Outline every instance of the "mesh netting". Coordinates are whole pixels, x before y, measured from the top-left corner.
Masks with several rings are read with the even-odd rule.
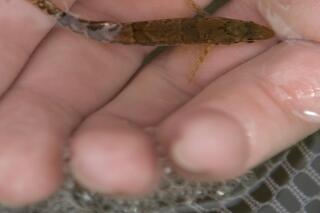
[[[292,213],[299,212],[318,213],[320,210],[320,136],[318,132],[287,151],[282,153],[270,160],[238,179],[223,183],[211,183],[189,182],[176,175],[169,167],[165,167],[163,175],[163,181],[159,189],[152,196],[142,199],[136,199],[128,200],[107,198],[87,191],[82,189],[78,186],[70,179],[65,183],[64,187],[58,194],[48,201],[35,206],[18,210],[0,209],[1,213],[95,213],[216,213],[238,213],[254,212],[263,213]]]

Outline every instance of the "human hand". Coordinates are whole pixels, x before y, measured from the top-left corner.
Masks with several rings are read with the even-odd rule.
[[[187,175],[207,179],[219,180],[236,176],[297,141],[317,129],[317,122],[313,122],[301,112],[309,111],[316,113],[317,84],[316,80],[318,46],[314,44],[293,41],[277,44],[273,41],[214,47],[192,83],[188,82],[187,74],[197,54],[198,47],[178,47],[162,55],[142,70],[137,77],[118,94],[143,61],[144,56],[155,48],[150,47],[114,45],[103,45],[58,28],[46,35],[54,23],[26,2],[18,0],[0,2],[1,14],[6,18],[0,18],[2,30],[0,35],[2,74],[0,91],[4,94],[0,107],[0,201],[12,205],[21,205],[37,201],[50,195],[62,183],[62,147],[71,141],[71,170],[79,182],[92,190],[111,195],[137,195],[145,193],[156,186],[159,174],[154,139],[144,130],[154,126],[157,138],[167,149],[170,157],[177,168]],[[320,39],[315,30],[316,10],[307,10],[317,6],[315,2],[305,1],[302,6],[294,1],[263,0],[255,1],[233,1],[216,15],[249,20],[265,23],[255,6],[260,3],[263,14],[267,14],[278,33],[288,36],[300,36],[304,39],[316,41]],[[92,1],[79,1],[75,6],[75,14],[90,8],[93,12],[85,12],[90,18],[105,19],[117,19],[127,21],[189,16],[192,12],[183,1],[140,1],[133,3],[126,1]],[[287,13],[281,5],[288,4],[293,13]],[[9,90],[5,91],[21,72],[22,73]],[[282,19],[277,19],[272,11],[276,12]],[[205,5],[208,1],[204,0],[199,3]],[[291,14],[299,14],[298,19]]]

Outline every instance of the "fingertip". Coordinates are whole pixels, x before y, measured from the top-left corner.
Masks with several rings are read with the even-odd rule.
[[[99,128],[90,128],[90,124],[82,129],[75,137],[72,144],[72,156],[71,165],[72,173],[80,184],[87,188],[99,193],[115,196],[140,196],[150,193],[156,186],[159,178],[157,160],[155,152],[150,139],[143,131],[138,128],[121,124],[116,124],[111,127],[105,123],[103,129]]]
[[[170,157],[173,162],[183,174],[187,174],[187,176],[203,179],[209,179],[219,181],[233,178],[242,174],[245,170],[249,150],[248,149],[247,138],[244,130],[236,120],[221,112],[207,109],[201,109],[181,114],[174,116],[164,123],[160,129],[159,136],[160,140],[166,143],[169,151]]]
[[[38,202],[46,199],[58,190],[63,181],[62,161],[60,158],[60,153],[56,152],[49,148],[45,150],[35,151],[38,147],[34,147],[33,151],[26,152],[26,150],[16,149],[11,152],[11,150],[7,150],[1,154],[0,161],[0,203],[6,206],[13,207],[21,207]]]

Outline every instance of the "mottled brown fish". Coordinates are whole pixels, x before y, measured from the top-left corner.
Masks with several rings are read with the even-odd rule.
[[[114,41],[117,42],[129,44],[160,45],[199,44],[229,44],[241,42],[252,42],[256,40],[268,39],[273,36],[273,31],[265,27],[252,22],[231,19],[218,17],[198,17],[194,18],[185,18],[175,19],[157,20],[122,24],[122,27],[118,35],[114,37]]]
[[[253,22],[219,17],[199,17],[189,18],[167,19],[128,23],[97,22],[80,19],[73,16],[59,9],[49,0],[28,0],[50,15],[54,16],[59,24],[64,26],[75,32],[83,34],[95,40],[114,43],[150,45],[169,45],[192,44],[231,44],[241,42],[253,42],[257,40],[261,40],[268,39],[274,36],[273,30]]]

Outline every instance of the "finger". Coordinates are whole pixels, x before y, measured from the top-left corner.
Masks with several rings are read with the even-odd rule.
[[[60,163],[60,153],[59,146],[52,146],[56,140],[54,134],[47,134],[43,133],[34,136],[33,146],[25,141],[31,137],[29,130],[40,131],[42,126],[34,125],[34,117],[42,121],[46,118],[41,110],[37,111],[31,108],[32,104],[24,105],[24,98],[20,97],[9,104],[0,107],[1,126],[0,131],[1,138],[0,147],[1,147],[0,164],[1,175],[0,176],[0,198],[1,202],[11,205],[23,205],[21,204],[37,201],[45,197],[56,189],[62,178],[57,168]],[[0,24],[1,28],[0,35],[0,60],[1,66],[0,73],[1,77],[0,82],[0,94],[4,92],[14,80],[26,64],[32,53],[54,24],[54,20],[48,18],[44,15],[27,1],[13,0],[11,1],[0,1]],[[23,121],[18,117],[23,114],[25,116]],[[45,159],[50,165],[46,165],[41,159]],[[73,2],[68,0],[65,5],[69,5]],[[47,138],[46,142],[42,141],[45,134]],[[38,183],[36,187],[30,183]],[[42,177],[38,174],[43,172]]]
[[[110,120],[110,114],[91,116],[76,133],[72,143],[72,169],[74,174],[83,185],[103,193],[113,194],[117,193],[126,194],[142,194],[151,189],[154,184],[158,174],[156,161],[153,149],[150,145],[151,139],[147,137],[141,128],[137,128],[133,125],[129,123],[125,125],[122,123],[128,123],[117,116]],[[119,87],[127,80],[140,64],[144,56],[140,51],[130,49],[134,47],[115,46],[108,47],[107,51],[111,51],[109,48],[112,48],[112,53],[107,56],[108,62],[104,60],[97,66],[97,70],[107,67],[115,67],[116,69],[110,69],[108,75],[109,89],[106,89],[105,81],[101,81],[102,77],[96,80],[95,84],[101,84],[104,89],[103,92],[110,91],[118,91]],[[128,16],[132,18],[141,10],[150,15],[144,19],[153,18],[160,18],[165,13],[167,17],[175,17],[189,14],[192,12],[188,6],[184,4],[184,0],[182,5],[180,1],[176,1],[172,4],[167,4],[157,1],[143,1],[134,4],[137,8],[132,15],[129,11]],[[120,168],[125,159],[118,157],[127,155],[127,147],[131,147],[131,150],[137,150],[131,152],[132,157],[130,162],[131,170],[127,167],[123,167],[108,174],[111,178],[106,178],[106,172],[95,166],[97,162],[100,165],[113,165]],[[104,148],[109,146],[114,143],[118,143],[117,151]],[[122,138],[121,144],[114,139],[118,138],[122,135],[131,135],[131,137]],[[99,131],[94,130],[92,126],[100,125]],[[117,177],[127,177],[133,175],[137,178],[114,178]],[[133,146],[137,146],[141,147],[141,142],[145,148],[133,148]],[[105,100],[108,95],[99,96]],[[95,147],[87,144],[97,143]],[[98,141],[94,138],[103,138]],[[171,10],[168,5],[175,8]],[[92,154],[83,155],[84,152]],[[127,55],[123,59],[121,55]],[[150,6],[147,10],[146,4]],[[126,60],[130,56],[130,61]],[[154,14],[149,12],[153,10]],[[112,4],[107,2],[104,4]],[[131,173],[134,169],[135,173]],[[169,13],[174,10],[174,13]],[[139,152],[138,150],[144,150]]]
[[[39,47],[22,75],[2,101],[0,111],[0,138],[1,150],[0,161],[4,162],[0,169],[0,200],[4,203],[14,205],[20,205],[36,201],[46,197],[55,190],[62,180],[61,158],[59,150],[71,132],[85,116],[93,112],[116,93],[139,66],[144,56],[149,50],[137,47],[126,48],[120,45],[109,45],[105,46],[60,29],[55,29]],[[132,140],[143,140],[132,144],[133,147],[143,146],[147,151],[149,146],[145,137],[141,138],[139,132],[134,135]],[[137,160],[138,165],[134,165],[136,169],[147,167],[152,162],[147,154],[145,160]],[[147,1],[139,1],[138,5],[143,8]],[[133,18],[136,13],[129,10],[128,14]],[[20,144],[25,144],[28,148],[20,149]],[[180,12],[188,14],[187,7]],[[21,171],[14,169],[20,164]],[[13,166],[7,166],[9,162],[14,162]],[[154,8],[155,14],[160,8]],[[10,140],[10,148],[6,142]],[[13,131],[6,131],[9,127]],[[107,13],[113,9],[108,8]],[[167,8],[161,8],[163,12]],[[126,139],[127,143],[132,139]],[[152,156],[151,150],[148,155]],[[155,164],[153,171],[156,172]],[[80,10],[81,6],[76,6]],[[40,187],[37,182],[41,183]],[[137,154],[133,154],[138,158]],[[131,174],[131,170],[127,173]]]
[[[258,0],[257,3],[261,12],[273,27],[273,28],[279,35],[285,39],[302,39],[314,41],[320,41],[320,24],[317,20],[320,18],[318,13],[320,6],[317,1],[307,0],[308,1],[288,0],[270,0]]]
[[[148,1],[134,2],[126,0],[112,1],[107,1],[91,0],[93,1],[80,0],[74,9],[77,11],[77,14],[81,14],[81,17],[94,17],[98,20],[103,20],[107,18],[107,20],[119,21],[124,22],[141,21],[157,19],[168,18],[176,18],[190,16],[196,12],[187,4],[186,5],[186,0],[171,1],[173,2],[164,1],[150,0]],[[194,0],[201,8],[208,4],[211,0]]]
[[[137,126],[131,123],[113,116],[100,114],[98,117],[93,116],[85,122],[77,132],[73,139],[72,154],[72,169],[78,180],[83,185],[94,191],[109,195],[126,196],[135,196],[144,195],[152,191],[157,185],[159,175],[157,159],[151,138]]]
[[[251,61],[236,69],[213,83],[189,104],[177,113],[170,117],[163,125],[159,132],[159,137],[168,147],[172,161],[183,171],[191,175],[203,178],[213,178],[217,180],[229,179],[241,174],[291,145],[319,128],[318,117],[312,115],[319,113],[315,107],[319,104],[318,96],[313,96],[315,89],[319,87],[319,82],[315,81],[319,76],[318,72],[319,62],[318,57],[320,49],[319,45],[300,42],[290,42],[281,44]]]
[[[40,42],[49,31],[54,24],[54,20],[46,17],[38,10],[27,1],[15,0],[9,1],[0,1],[0,24],[1,28],[0,35],[0,62],[1,66],[0,73],[1,77],[0,82],[0,95],[4,92],[14,80],[20,72],[34,50]],[[68,6],[74,1],[69,0],[65,2]]]
[[[71,117],[66,110],[62,108],[45,98],[41,99],[35,94],[17,90],[7,95],[0,107],[0,172],[0,202],[7,205],[14,206],[19,206],[38,201],[47,197],[55,191],[62,181],[62,170],[61,166],[62,152],[62,143],[68,133],[64,130],[70,126],[69,118]]]

